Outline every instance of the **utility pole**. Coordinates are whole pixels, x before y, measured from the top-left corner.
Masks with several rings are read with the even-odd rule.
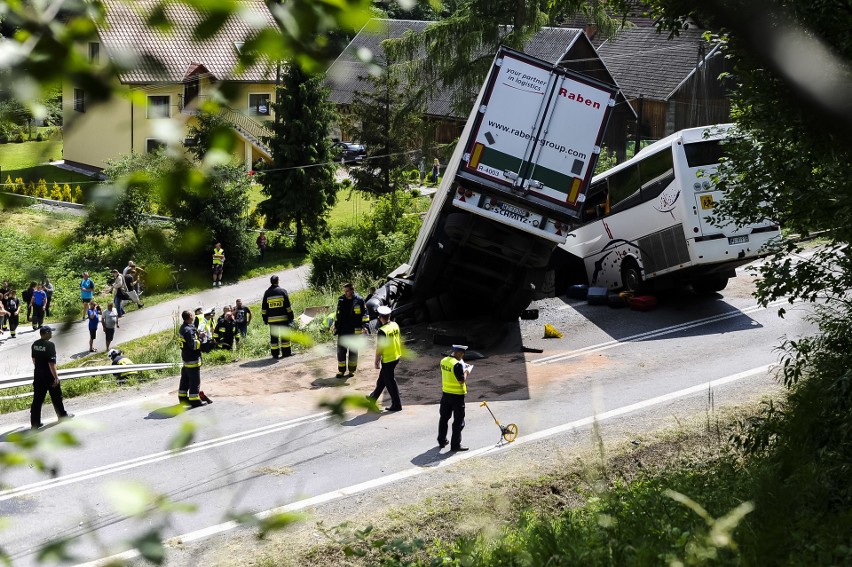
[[[643,95],[640,94],[638,99],[637,112],[637,119],[635,135],[634,156],[640,151],[642,123],[643,117]]]

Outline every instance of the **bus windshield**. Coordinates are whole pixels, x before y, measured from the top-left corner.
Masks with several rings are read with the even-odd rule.
[[[725,154],[724,147],[719,140],[713,140],[684,144],[684,149],[687,162],[690,168],[719,164],[720,160]]]

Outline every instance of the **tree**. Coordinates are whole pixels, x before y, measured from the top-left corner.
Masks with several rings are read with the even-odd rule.
[[[414,88],[404,80],[400,69],[392,64],[383,69],[382,75],[368,77],[372,90],[356,92],[353,100],[351,116],[356,120],[352,127],[353,137],[366,146],[367,155],[364,160],[349,170],[356,190],[376,196],[385,195],[409,188],[405,170],[412,165],[411,152],[419,147],[418,138],[423,114],[422,89]]]
[[[419,82],[431,89],[443,88],[451,93],[454,110],[461,115],[466,116],[490,67],[495,52],[500,44],[521,50],[525,42],[550,21],[549,14],[554,14],[556,25],[571,15],[580,14],[597,27],[599,35],[610,38],[620,23],[609,14],[624,14],[628,13],[629,0],[615,0],[608,2],[589,0],[569,0],[562,2],[541,2],[537,0],[465,0],[447,4],[450,13],[418,34],[410,33],[402,38],[386,40],[382,45],[393,61],[404,62],[410,80]]]
[[[258,210],[265,215],[267,228],[295,225],[295,249],[304,251],[308,241],[323,236],[327,230],[326,216],[336,199],[337,187],[330,143],[328,137],[335,114],[320,76],[307,73],[295,64],[289,64],[285,73],[274,104],[276,119],[272,127],[274,134],[267,139],[274,160],[269,166],[261,169],[260,182],[263,186],[263,193],[269,197],[258,205]]]

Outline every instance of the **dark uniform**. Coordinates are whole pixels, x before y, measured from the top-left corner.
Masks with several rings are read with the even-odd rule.
[[[10,290],[9,286],[4,281],[4,284],[0,285],[0,303],[2,303],[3,307],[7,309],[5,302],[6,297]],[[9,323],[7,315],[0,315],[0,327],[4,331],[8,330],[8,323]]]
[[[17,328],[19,324],[19,311],[21,304],[21,300],[16,297],[12,297],[11,294],[5,300],[5,309],[10,313],[7,317],[8,327],[11,337],[15,339],[17,332]]]
[[[402,408],[398,385],[395,379],[395,370],[402,353],[401,332],[397,323],[389,321],[380,328],[377,333],[377,359],[381,357],[381,367],[374,391],[368,396],[377,401],[386,387],[391,398],[391,406],[385,409],[391,411],[400,411]]]
[[[292,356],[291,345],[286,327],[291,326],[294,317],[289,297],[286,291],[278,285],[278,276],[272,276],[271,284],[264,294],[262,302],[261,314],[264,324],[270,325],[270,344],[271,354],[273,358]]]
[[[214,338],[217,349],[221,349],[232,350],[237,332],[236,325],[233,318],[227,318],[223,315],[218,320],[214,332]]]
[[[447,356],[440,361],[442,380],[442,395],[440,403],[438,433],[437,441],[441,447],[445,447],[447,443],[448,424],[450,417],[453,417],[451,445],[451,451],[465,450],[461,445],[461,434],[465,424],[465,395],[467,391],[466,386],[463,361],[452,356]]]
[[[31,352],[34,365],[33,399],[31,407],[31,425],[33,429],[41,428],[41,409],[46,396],[49,392],[56,413],[59,418],[73,417],[64,409],[61,386],[51,370],[51,364],[56,364],[56,351],[55,346],[49,339],[51,331],[49,327],[42,327],[41,338],[32,343]]]
[[[125,356],[119,354],[112,357],[112,365],[117,365],[121,366],[128,365],[133,365],[132,360]],[[114,375],[120,383],[126,382],[129,377],[137,374],[137,371],[126,371],[124,372],[118,372],[114,373]]]
[[[201,344],[195,328],[192,324],[185,322],[181,326],[179,332],[179,340],[183,364],[181,372],[178,394],[179,403],[193,407],[203,406],[199,393],[200,388]]]
[[[338,378],[342,378],[347,369],[352,376],[356,372],[358,361],[358,352],[346,338],[362,334],[369,322],[365,301],[355,292],[351,299],[343,295],[339,296],[335,317],[335,328],[338,339],[337,344]]]
[[[31,314],[32,310],[31,301],[33,294],[35,290],[35,285],[33,282],[29,287],[22,292],[21,298],[23,302],[27,308],[26,316],[26,320],[28,323],[31,319]]]

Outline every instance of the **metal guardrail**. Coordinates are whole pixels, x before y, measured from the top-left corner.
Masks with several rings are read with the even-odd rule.
[[[117,365],[90,367],[85,367],[59,370],[57,371],[60,381],[79,378],[123,373],[128,372],[158,370],[170,368],[178,365],[180,363],[150,363],[146,364]],[[0,380],[0,390],[8,389],[16,387],[32,385],[33,379],[33,375],[31,372],[26,374],[21,374]]]

